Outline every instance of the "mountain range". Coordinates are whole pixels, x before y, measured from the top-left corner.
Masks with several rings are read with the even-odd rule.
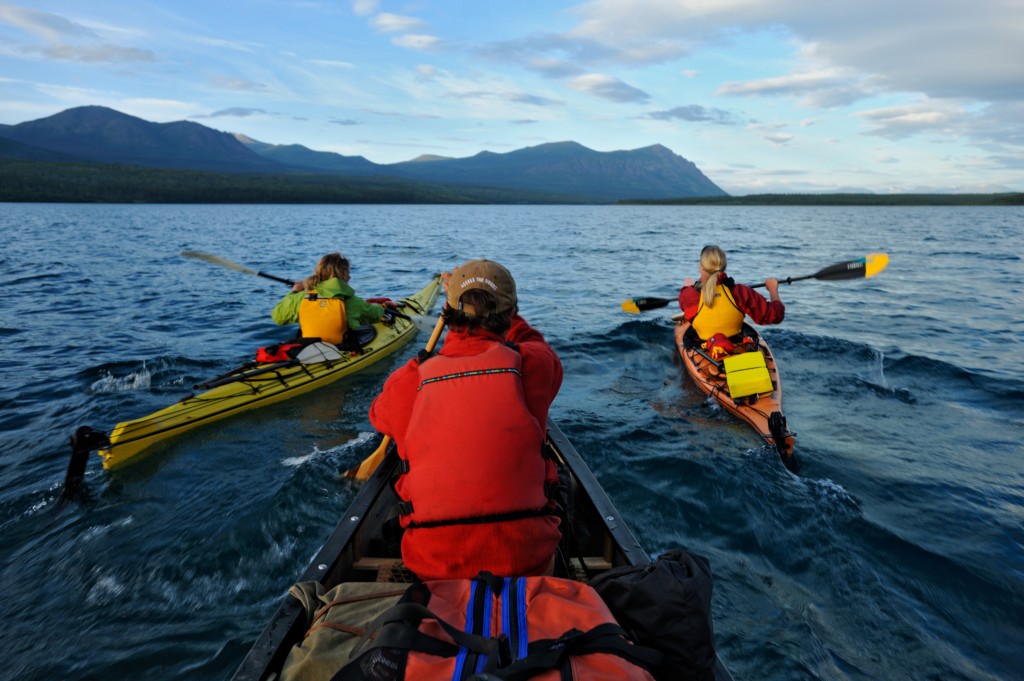
[[[347,176],[457,187],[478,187],[604,203],[632,199],[661,199],[728,196],[694,165],[660,144],[627,151],[598,152],[572,141],[544,144],[504,153],[484,151],[467,158],[424,156],[402,163],[376,164],[363,157],[318,151],[297,144],[279,145],[260,142],[242,135],[215,130],[194,122],[154,123],[101,106],[82,106],[47,117],[14,125],[0,125],[0,159],[42,162],[84,162],[231,174],[305,176]]]

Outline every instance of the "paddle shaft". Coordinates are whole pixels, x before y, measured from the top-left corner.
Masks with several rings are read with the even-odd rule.
[[[813,275],[806,275],[808,276],[796,277],[789,277],[785,279],[779,279],[778,282],[780,284],[789,284],[793,282],[811,278],[813,278]],[[761,283],[748,285],[748,287],[753,289],[765,287],[765,283]]]
[[[182,251],[181,255],[201,260],[226,267],[244,273],[262,277],[279,282],[283,283],[289,286],[294,286],[294,281],[279,277],[238,264],[213,255],[203,253],[194,251]]]
[[[813,279],[833,281],[864,278],[873,276],[886,267],[888,262],[888,256],[883,253],[876,253],[854,260],[835,263],[813,274],[796,277],[789,277],[777,280],[781,284],[788,284],[798,281]],[[635,312],[650,310],[666,306],[676,300],[671,298],[639,297],[623,303],[623,310]],[[765,287],[764,283],[748,285],[751,289]],[[698,281],[695,286],[699,291],[701,282]]]
[[[808,279],[816,279],[831,282],[852,279],[862,279],[882,271],[889,259],[888,257],[882,258],[882,254],[875,254],[856,260],[851,260],[830,265],[813,273],[802,276],[787,276],[777,282],[781,284],[791,284]],[[761,284],[751,284],[751,289],[759,289],[765,285]],[[878,268],[872,270],[867,265]]]
[[[345,472],[343,477],[354,479],[362,481],[368,479],[383,459],[392,440],[386,433],[377,449],[359,465]],[[441,314],[425,347],[426,354],[432,352],[436,346],[444,327],[444,318]]]
[[[265,273],[261,271],[256,271],[255,275],[263,277],[272,280],[283,283],[291,287],[294,286],[295,282],[290,280]]]

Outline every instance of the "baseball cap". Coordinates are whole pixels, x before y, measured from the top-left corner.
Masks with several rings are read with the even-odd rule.
[[[459,309],[459,300],[466,291],[477,289],[486,291],[494,296],[497,302],[497,312],[503,312],[512,308],[517,304],[516,286],[513,277],[507,269],[498,263],[484,259],[473,259],[454,269],[448,284],[447,302],[452,308]],[[474,311],[470,309],[462,311],[471,317]]]

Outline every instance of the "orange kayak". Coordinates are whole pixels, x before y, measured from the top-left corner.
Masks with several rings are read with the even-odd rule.
[[[680,320],[675,327],[676,345],[688,374],[701,391],[714,398],[727,410],[752,426],[765,442],[775,447],[785,465],[791,469],[795,466],[794,450],[795,436],[786,426],[786,420],[782,410],[782,387],[774,357],[767,343],[756,333],[750,335],[757,340],[746,344],[748,352],[760,352],[764,359],[763,364],[771,381],[754,387],[752,394],[734,398],[730,391],[724,361],[714,361],[693,333],[690,339],[685,338],[691,324]]]

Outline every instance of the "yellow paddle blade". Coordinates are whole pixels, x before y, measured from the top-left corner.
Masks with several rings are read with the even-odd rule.
[[[190,251],[186,250],[181,252],[181,256],[197,259],[216,264],[245,273],[254,275],[258,274],[256,270],[244,266],[210,254],[194,251]]]
[[[870,277],[877,274],[886,268],[889,258],[887,254],[883,253],[876,253],[865,256],[865,277]]]
[[[360,481],[365,481],[370,477],[383,460],[390,442],[391,438],[385,435],[380,445],[375,452],[365,459],[360,465],[345,472],[344,477]]]
[[[641,312],[637,304],[634,299],[630,299],[623,302],[621,306],[624,311],[628,313],[637,314]]]
[[[342,477],[362,481],[367,480],[373,473],[383,460],[391,440],[390,436],[385,435],[376,451],[357,466],[346,471]],[[445,325],[444,314],[438,318],[433,331],[424,350],[429,353],[434,350]]]

